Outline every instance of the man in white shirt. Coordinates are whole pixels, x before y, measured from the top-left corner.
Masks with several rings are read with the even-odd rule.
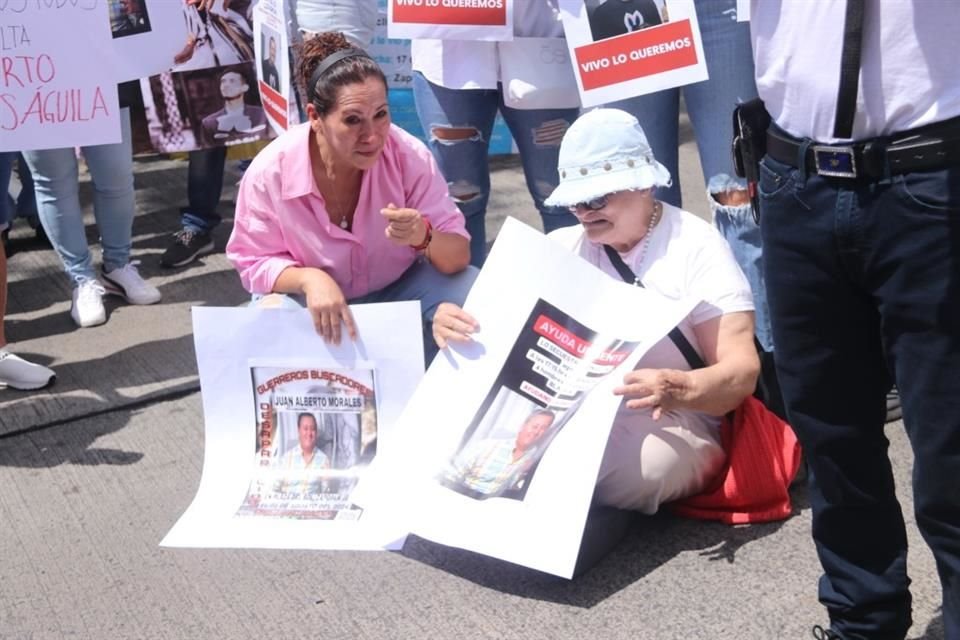
[[[903,639],[911,624],[906,531],[895,491],[883,428],[886,390],[893,381],[900,390],[905,426],[915,453],[913,488],[917,524],[935,557],[943,590],[943,623],[946,639],[960,639],[960,377],[960,117],[960,82],[953,43],[960,30],[960,6],[952,0],[921,2],[864,2],[861,55],[841,83],[845,24],[853,23],[857,0],[757,0],[752,4],[751,23],[758,91],[772,118],[759,183],[764,261],[779,377],[790,420],[807,453],[814,539],[824,571],[818,595],[830,614],[830,629],[815,628],[815,638]]]

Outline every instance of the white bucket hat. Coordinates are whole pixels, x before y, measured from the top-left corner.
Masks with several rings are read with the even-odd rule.
[[[549,206],[570,206],[619,191],[646,189],[655,186],[668,186],[672,183],[669,171],[655,159],[643,129],[635,117],[619,109],[599,108],[581,115],[567,130],[560,145],[558,167],[560,183],[544,203]]]

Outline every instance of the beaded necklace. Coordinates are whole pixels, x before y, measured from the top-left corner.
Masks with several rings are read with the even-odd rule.
[[[649,246],[653,230],[658,223],[662,214],[662,204],[658,199],[654,204],[654,209],[651,215],[647,230],[643,239],[643,243],[636,264],[636,272],[639,273],[642,269]],[[639,280],[639,276],[635,276],[635,280]]]

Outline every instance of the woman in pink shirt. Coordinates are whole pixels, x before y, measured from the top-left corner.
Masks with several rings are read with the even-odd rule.
[[[240,185],[233,232],[227,246],[227,256],[237,269],[245,287],[266,307],[298,303],[310,310],[319,335],[337,345],[344,330],[353,339],[357,331],[348,304],[420,299],[425,323],[425,345],[433,345],[430,328],[435,308],[443,301],[462,303],[478,271],[469,265],[471,251],[463,217],[451,198],[429,150],[417,139],[391,124],[385,76],[377,64],[363,50],[352,48],[341,33],[326,33],[304,43],[296,71],[307,101],[307,123],[293,127],[274,141],[253,160]]]

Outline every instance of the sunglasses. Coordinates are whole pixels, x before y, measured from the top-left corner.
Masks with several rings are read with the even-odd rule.
[[[608,203],[608,195],[603,195],[590,200],[578,203],[569,207],[570,211],[575,213],[577,210],[584,209],[591,211],[597,211],[606,207]]]

